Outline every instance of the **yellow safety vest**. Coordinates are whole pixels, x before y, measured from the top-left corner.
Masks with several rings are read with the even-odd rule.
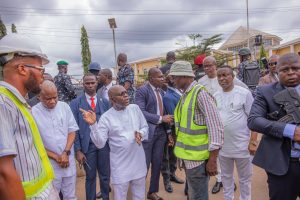
[[[37,177],[33,180],[22,182],[23,188],[25,192],[26,198],[27,199],[37,196],[37,195],[45,190],[51,183],[54,178],[54,172],[51,164],[48,157],[41,138],[38,128],[33,117],[26,107],[14,94],[4,87],[0,87],[0,94],[2,94],[8,97],[14,103],[24,116],[28,123],[30,127],[34,143],[34,145],[37,151],[41,161],[41,164],[42,168],[40,173],[38,177]]]
[[[207,129],[206,125],[200,126],[194,123],[195,110],[197,95],[200,90],[205,89],[203,86],[196,84],[188,93],[185,97],[182,96],[176,107],[174,112],[175,128],[176,133],[177,137],[174,152],[177,157],[182,159],[196,161],[200,161],[205,160],[209,158],[208,143],[208,138]]]

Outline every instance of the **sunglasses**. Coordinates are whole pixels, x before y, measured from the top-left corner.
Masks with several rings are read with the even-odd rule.
[[[268,63],[269,66],[272,66],[277,65],[277,62],[271,62],[273,63]]]

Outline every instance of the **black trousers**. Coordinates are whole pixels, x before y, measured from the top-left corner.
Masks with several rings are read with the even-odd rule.
[[[174,176],[177,168],[177,158],[174,153],[174,146],[168,146],[168,139],[164,147],[164,152],[162,164],[161,168],[161,172],[163,177],[164,182],[170,182],[170,177]]]
[[[275,175],[267,172],[268,178],[269,196],[270,200],[296,200],[298,196],[299,198],[300,196],[300,162],[291,160],[287,174],[280,176]]]

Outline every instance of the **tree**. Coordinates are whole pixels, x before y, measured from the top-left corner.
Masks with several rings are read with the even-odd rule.
[[[17,33],[16,27],[14,23],[13,25],[12,23],[11,28],[12,33]]]
[[[5,24],[3,23],[1,17],[0,18],[0,38],[1,40],[3,36],[4,37],[6,34],[7,36],[7,32]]]
[[[259,60],[260,68],[265,70],[265,66],[263,62],[262,61],[263,58],[266,58],[267,54],[267,53],[264,48],[263,43],[260,48],[259,56]]]
[[[81,48],[82,64],[84,69],[84,73],[87,73],[88,71],[88,66],[91,62],[91,55],[89,47],[89,41],[88,37],[87,32],[84,26],[82,26],[81,29],[81,37],[80,42],[81,40],[81,44],[82,50]]]

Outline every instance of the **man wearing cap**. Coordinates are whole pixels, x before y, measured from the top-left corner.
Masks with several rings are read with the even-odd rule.
[[[44,69],[43,65],[49,62],[46,55],[42,54],[40,47],[33,41],[29,38],[18,34],[10,34],[0,40],[0,54],[1,66],[3,66],[3,81],[0,82],[0,177],[0,200],[23,199],[28,199],[55,200],[59,199],[58,194],[52,186],[52,181],[54,177],[54,172],[42,142],[38,128],[30,111],[30,107],[26,102],[25,97],[28,92],[38,89],[41,82]]]
[[[163,66],[160,68],[161,72],[165,75],[170,69],[172,64],[175,62],[176,58],[176,56],[174,52],[173,51],[169,51],[166,56],[166,59],[167,63]]]
[[[240,62],[241,62],[238,66],[238,71],[237,78],[246,84],[250,90],[253,95],[255,96],[256,90],[256,88],[259,82],[260,76],[260,69],[258,64],[256,61],[252,61],[251,58],[251,52],[249,48],[241,48],[238,53],[240,58]]]
[[[195,57],[193,70],[195,75],[195,80],[197,81],[203,77],[205,75],[203,67],[203,60],[204,60],[206,56],[205,54],[200,54],[202,55],[198,55],[196,58]]]
[[[71,77],[67,74],[68,70],[68,62],[64,61],[65,60],[61,60],[57,62],[57,64],[59,72],[54,78],[54,81],[58,91],[58,100],[61,101],[65,102],[69,104],[72,99],[76,98],[75,88],[72,83],[71,81]]]
[[[88,71],[93,74],[94,74],[97,78],[101,70],[101,67],[99,63],[97,62],[92,62],[89,64]],[[98,79],[97,91],[103,86]]]
[[[176,137],[176,142],[174,152],[177,157],[183,161],[183,164],[186,170],[186,175],[189,188],[188,191],[188,199],[207,200],[208,198],[208,176],[215,176],[217,173],[217,159],[219,151],[223,143],[224,131],[220,116],[217,110],[216,103],[213,97],[206,91],[204,87],[198,84],[194,79],[195,76],[190,63],[185,61],[175,61],[170,70],[170,76],[173,76],[176,87],[184,92],[175,109],[174,114]]]

